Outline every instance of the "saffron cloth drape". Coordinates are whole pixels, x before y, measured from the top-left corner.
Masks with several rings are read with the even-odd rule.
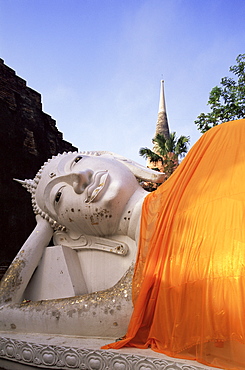
[[[222,124],[210,130],[200,138],[171,177],[154,192],[147,195],[143,204],[139,248],[133,284],[134,309],[125,339],[108,345],[103,348],[120,348],[124,346],[143,348],[151,347],[155,351],[174,357],[196,360],[207,365],[230,369],[245,369],[245,120],[238,120]]]

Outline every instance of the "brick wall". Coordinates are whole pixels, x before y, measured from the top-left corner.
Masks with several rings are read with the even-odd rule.
[[[20,248],[35,226],[35,219],[32,211],[30,194],[19,184],[13,181],[13,178],[24,179],[29,178],[33,178],[43,163],[54,155],[64,151],[76,151],[77,149],[71,144],[63,139],[62,133],[58,131],[55,120],[49,115],[42,111],[41,95],[39,93],[27,86],[26,81],[16,75],[15,71],[4,64],[4,60],[0,59],[0,231],[1,235],[0,258],[0,270],[10,263]]]

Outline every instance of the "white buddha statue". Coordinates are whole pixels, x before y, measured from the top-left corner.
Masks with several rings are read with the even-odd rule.
[[[33,180],[18,181],[31,193],[33,209],[36,215],[37,226],[17,255],[2,281],[1,288],[0,329],[20,332],[59,333],[85,336],[118,337],[125,334],[132,311],[131,284],[136,255],[142,204],[147,193],[140,185],[136,178],[158,183],[163,181],[163,174],[148,169],[136,163],[109,152],[90,152],[86,153],[65,153],[49,160],[41,169]],[[49,245],[52,238],[53,244]]]

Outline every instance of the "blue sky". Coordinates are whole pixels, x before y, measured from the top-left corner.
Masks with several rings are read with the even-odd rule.
[[[191,145],[201,136],[193,122],[200,113],[208,111],[207,102],[210,90],[219,83],[222,77],[229,75],[229,67],[234,64],[238,54],[245,53],[245,0],[64,0],[0,0],[0,57],[23,78],[27,81],[28,86],[42,94],[43,110],[56,120],[58,129],[63,132],[64,139],[71,142],[81,150],[110,150],[144,164],[145,160],[138,155],[139,147],[146,146],[151,147],[156,125],[159,98],[160,80],[164,79],[167,112],[171,131],[176,131],[178,136],[183,135],[191,136]]]

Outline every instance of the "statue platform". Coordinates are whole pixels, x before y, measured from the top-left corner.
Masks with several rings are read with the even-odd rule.
[[[116,340],[112,338],[99,339],[79,337],[56,335],[12,333],[8,332],[1,332],[0,337],[0,368],[7,370],[55,369],[96,370],[161,370],[207,370],[212,368],[193,361],[177,359],[174,359],[163,354],[157,353],[149,349],[125,348],[118,350],[102,350],[101,346]]]

